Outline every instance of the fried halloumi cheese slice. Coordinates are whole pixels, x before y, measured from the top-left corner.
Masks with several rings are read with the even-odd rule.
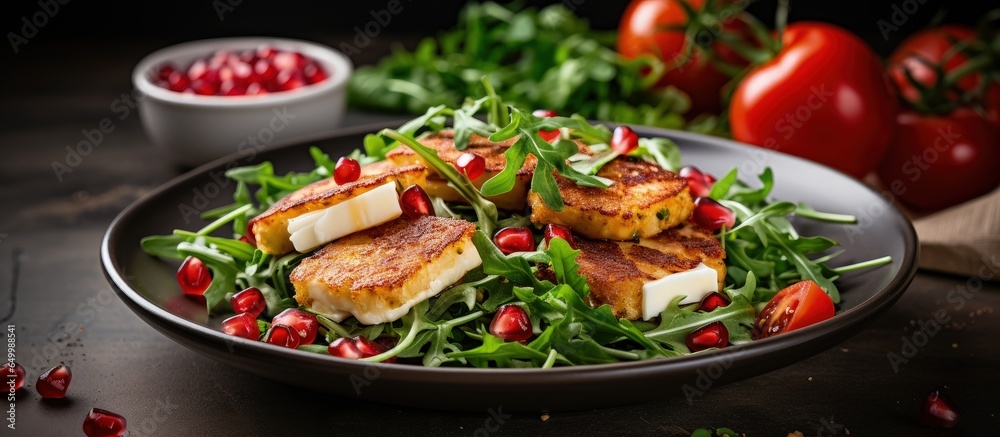
[[[415,184],[421,185],[425,184],[427,172],[425,167],[419,165],[397,166],[389,162],[384,161],[363,166],[358,180],[340,185],[336,183],[332,177],[308,185],[286,196],[274,204],[269,209],[251,220],[248,225],[248,236],[261,251],[273,255],[282,255],[292,252],[295,248],[291,240],[291,233],[288,228],[291,220],[310,213],[323,210],[391,183],[404,187]]]
[[[301,262],[291,273],[290,279],[295,289],[295,298],[301,304],[341,321],[351,314],[360,322],[368,325],[394,321],[406,314],[412,306],[437,294],[458,281],[469,271],[483,263],[472,241],[476,226],[467,221],[433,216],[425,216],[417,219],[400,218],[379,226],[355,233],[332,242]]]
[[[585,276],[591,290],[587,298],[592,306],[597,307],[604,304],[610,305],[616,316],[633,320],[641,318],[644,313],[644,286],[668,276],[693,270],[703,264],[717,272],[718,290],[723,289],[726,273],[725,252],[719,241],[708,231],[688,222],[680,226],[662,232],[652,238],[642,238],[637,241],[610,241],[575,238],[575,247],[581,251],[576,260],[579,266],[579,273]],[[700,300],[704,295],[695,295],[687,290],[677,290],[688,295],[684,302]]]
[[[556,181],[565,206],[562,211],[556,211],[548,207],[537,193],[530,193],[528,200],[532,210],[531,221],[537,224],[558,224],[571,227],[575,233],[594,239],[629,240],[635,237],[651,237],[686,220],[693,210],[694,204],[686,180],[678,175],[663,169],[656,164],[632,158],[617,157],[602,168],[596,175],[613,181],[612,185],[606,189],[581,186],[564,177],[557,175]]]
[[[439,158],[453,165],[462,154],[470,152],[485,158],[485,173],[471,182],[479,189],[487,181],[502,171],[506,165],[505,153],[516,140],[516,138],[499,143],[491,142],[486,138],[476,135],[471,136],[468,147],[464,150],[456,150],[453,131],[442,131],[420,139],[420,143],[437,151]],[[501,195],[488,197],[498,208],[515,211],[524,210],[531,179],[537,162],[534,155],[529,155],[517,173],[516,181],[513,189]],[[439,197],[446,201],[465,202],[464,198],[441,177],[435,173],[430,173],[424,186],[428,195]],[[401,146],[387,153],[387,159],[397,165],[428,164],[409,147]],[[578,141],[579,153],[590,154],[589,148]]]

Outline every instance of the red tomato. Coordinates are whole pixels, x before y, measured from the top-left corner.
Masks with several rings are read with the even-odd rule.
[[[626,58],[631,59],[644,55],[652,55],[664,61],[668,70],[657,83],[657,88],[671,85],[688,94],[692,104],[690,113],[694,115],[702,113],[718,114],[722,108],[721,89],[731,78],[717,70],[706,58],[696,50],[690,60],[684,61],[685,36],[683,30],[665,30],[666,27],[683,25],[687,20],[687,16],[679,1],[687,1],[694,10],[701,10],[705,0],[634,0],[628,6],[619,25],[617,45],[618,52]],[[723,21],[722,32],[732,33],[747,37],[750,33],[749,28],[738,17],[743,11],[733,6],[726,14],[720,14],[719,18]],[[748,64],[745,60],[723,44],[716,44],[712,47],[724,61],[741,66]],[[703,34],[706,38],[717,39],[711,32]]]
[[[789,286],[778,292],[758,315],[754,325],[754,333],[755,339],[765,338],[805,327],[833,317],[835,312],[833,300],[813,281],[805,280]]]
[[[729,116],[733,137],[737,140],[800,156],[841,170],[857,177],[863,176],[875,167],[892,141],[897,104],[890,91],[879,60],[863,41],[845,30],[829,24],[809,22],[801,22],[788,25],[782,40],[783,47],[777,55],[748,74],[733,94]]]
[[[970,27],[950,25],[920,31],[912,35],[902,42],[889,58],[887,67],[888,73],[905,100],[911,103],[919,101],[921,96],[906,77],[905,71],[909,71],[913,78],[923,85],[933,85],[937,79],[937,73],[926,63],[937,64],[943,63],[944,72],[948,73],[968,62],[968,57],[960,52],[950,53],[956,42],[974,40],[977,36],[976,31]],[[979,85],[983,75],[977,71],[964,76],[957,83],[958,88],[964,91],[972,90]],[[1000,93],[1000,83],[994,83],[989,88],[994,89],[993,93]]]
[[[903,203],[912,208],[922,210],[934,210],[957,204],[989,192],[1000,183],[1000,131],[972,109],[960,108],[945,116],[924,115],[909,111],[901,113],[897,118],[897,134],[895,142],[879,167],[878,174],[884,185]]]

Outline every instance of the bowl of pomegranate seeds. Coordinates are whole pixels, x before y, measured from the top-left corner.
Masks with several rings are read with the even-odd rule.
[[[156,145],[167,151],[177,164],[193,166],[237,152],[249,158],[269,147],[298,142],[325,136],[337,128],[345,111],[347,82],[353,70],[350,60],[340,52],[322,45],[305,41],[274,38],[223,38],[189,42],[165,48],[148,55],[133,69],[133,84],[140,91],[139,114],[146,132]]]

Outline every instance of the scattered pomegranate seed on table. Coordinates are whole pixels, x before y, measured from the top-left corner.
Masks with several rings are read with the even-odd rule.
[[[418,218],[424,216],[429,216],[434,215],[433,205],[425,191],[418,185],[411,185],[402,192],[399,199],[401,209],[406,216],[412,219]]]
[[[97,408],[92,408],[88,414],[83,424],[83,430],[86,436],[91,437],[119,437],[125,434],[126,428],[126,419],[121,415],[105,410]]]
[[[266,341],[267,343],[294,349],[298,348],[302,342],[301,337],[296,329],[286,325],[276,324],[271,327],[266,336]]]
[[[253,50],[233,51],[220,50],[194,61],[184,70],[167,63],[156,67],[151,74],[152,81],[158,86],[176,92],[203,95],[234,96],[249,95],[260,95],[276,92],[289,91],[324,81],[330,76],[320,63],[297,52],[278,50],[266,45],[262,45]]]
[[[333,176],[336,183],[339,185],[359,180],[361,169],[360,163],[355,159],[344,157],[340,157],[336,163]]]
[[[927,426],[944,429],[950,429],[956,426],[960,418],[959,414],[947,399],[938,391],[933,391],[925,399],[918,414],[918,418],[921,423]]]
[[[690,219],[696,224],[701,227],[714,232],[719,230],[724,226],[728,229],[732,229],[735,224],[735,217],[732,211],[710,198],[704,197],[698,197],[695,201],[695,207]]]
[[[570,228],[566,226],[555,224],[549,224],[544,227],[543,234],[546,244],[548,244],[552,239],[557,237],[562,239],[569,243],[570,247],[575,249],[573,235]]]
[[[725,296],[718,292],[712,292],[704,297],[700,304],[698,311],[709,312],[715,310],[716,308],[728,306],[730,304],[730,300]]]
[[[249,313],[243,312],[228,318],[223,321],[221,325],[222,331],[227,334],[251,340],[257,340],[260,334],[256,316]]]
[[[8,362],[3,365],[3,376],[7,386],[13,388],[13,390],[18,390],[23,386],[26,373],[24,367],[18,363],[14,362]],[[9,385],[12,380],[13,382],[13,386]]]
[[[250,287],[233,295],[230,301],[235,313],[249,313],[255,317],[259,316],[266,308],[266,303],[263,295],[261,291],[255,287]]]
[[[695,352],[711,348],[723,348],[728,345],[729,337],[728,330],[722,322],[714,322],[695,330],[686,336],[685,344],[691,352]]]
[[[528,339],[532,336],[532,329],[530,319],[528,315],[524,309],[517,305],[504,305],[497,311],[492,320],[488,331],[493,335],[506,341],[524,341]]]
[[[614,130],[610,146],[613,152],[615,152],[621,155],[626,155],[634,150],[638,147],[638,136],[629,126],[619,126]]]
[[[35,387],[38,393],[44,398],[55,399],[64,398],[72,379],[70,368],[68,366],[60,364],[48,370],[38,377]]]
[[[455,165],[459,172],[467,176],[469,180],[475,180],[482,176],[485,172],[486,159],[479,155],[472,153],[462,153],[456,161]]]
[[[177,274],[177,280],[182,289],[185,294],[197,296],[202,296],[209,286],[212,280],[209,268],[199,259],[194,257],[189,256],[183,262],[179,268]]]
[[[499,230],[493,237],[494,244],[498,247],[500,251],[506,255],[517,252],[527,252],[535,250],[534,236],[531,230],[525,227],[509,227]]]
[[[691,166],[685,166],[679,170],[679,175],[687,179],[688,185],[693,196],[698,197],[708,197],[715,182],[715,178],[702,172],[698,168]]]
[[[291,308],[283,311],[273,318],[272,325],[284,325],[289,326],[295,329],[301,338],[302,344],[311,344],[315,340],[318,330],[318,322],[315,315],[305,311],[295,308]]]

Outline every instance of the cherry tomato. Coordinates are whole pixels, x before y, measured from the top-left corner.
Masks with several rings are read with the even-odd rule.
[[[825,23],[799,22],[788,26],[783,36],[781,50],[774,58],[757,67],[746,76],[733,95],[729,116],[733,136],[736,140],[796,155],[839,169],[857,177],[863,176],[876,166],[892,141],[897,104],[890,91],[878,58],[864,42],[845,30]]]
[[[833,317],[835,312],[833,300],[813,281],[805,280],[787,287],[778,292],[758,315],[754,325],[754,335],[755,339],[765,338],[805,327]]]
[[[652,55],[664,61],[668,70],[655,85],[662,88],[671,85],[688,94],[692,104],[690,112],[693,116],[702,113],[718,114],[722,107],[722,98],[720,90],[731,79],[715,68],[703,54],[694,51],[692,57],[684,62],[685,36],[683,30],[669,30],[665,27],[683,25],[687,20],[687,16],[680,2],[685,1],[696,10],[701,10],[705,0],[634,0],[628,6],[619,25],[617,51],[626,58],[631,59],[644,55]],[[749,40],[750,28],[739,18],[740,13],[720,14],[719,18],[723,21],[722,32],[737,34]],[[744,66],[748,63],[730,48],[717,42],[712,47],[723,61],[739,66]],[[710,32],[703,35],[710,40],[718,38]]]
[[[916,103],[920,98],[919,92],[907,78],[905,72],[907,71],[922,85],[932,85],[937,79],[937,73],[926,63],[937,64],[943,63],[944,72],[948,73],[968,62],[968,57],[959,51],[950,54],[956,42],[974,40],[977,35],[975,30],[969,27],[949,25],[920,31],[910,36],[897,47],[888,60],[887,71],[905,101]],[[982,79],[981,73],[974,72],[960,78],[956,84],[962,91],[968,91],[977,87]],[[990,87],[1000,89],[1000,84],[995,83]]]
[[[897,118],[897,134],[895,142],[879,167],[878,174],[885,187],[903,204],[918,210],[933,210],[951,206],[987,193],[1000,184],[1000,130],[970,108],[960,108],[944,116],[924,115],[909,111],[903,112]]]

